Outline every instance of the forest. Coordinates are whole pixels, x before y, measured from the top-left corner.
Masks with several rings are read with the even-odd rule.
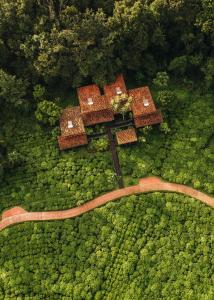
[[[149,85],[156,105],[162,112],[165,121],[160,125],[138,129],[138,143],[117,148],[125,186],[135,184],[139,178],[154,175],[169,181],[188,185],[214,196],[214,0],[28,0],[0,0],[0,212],[18,205],[30,211],[60,210],[78,206],[100,195],[118,188],[107,140],[103,138],[93,141],[87,146],[61,152],[56,139],[59,134],[59,116],[64,106],[77,104],[76,88],[94,82],[102,86],[114,79],[117,74],[123,73],[129,89],[138,86]],[[144,195],[127,197],[71,220],[22,224],[0,231],[0,299],[21,299],[127,300],[158,299],[183,300],[212,300],[214,296],[213,232],[213,210],[191,198],[169,193],[152,193]],[[103,126],[87,127],[87,133],[102,132]]]

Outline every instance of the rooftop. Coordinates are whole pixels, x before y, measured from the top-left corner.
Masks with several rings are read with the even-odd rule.
[[[84,110],[88,111],[93,111],[94,104],[95,98],[98,99],[101,97],[100,89],[99,88],[96,84],[91,84],[93,85],[90,85],[78,88],[77,91],[78,96],[81,110],[84,114]],[[98,102],[97,100],[96,103]]]
[[[133,128],[130,128],[116,132],[116,137],[118,145],[126,144],[128,143],[132,143],[137,141],[137,137],[135,128],[131,127]]]
[[[60,124],[61,134],[62,136],[77,135],[84,133],[85,133],[85,130],[83,122],[80,111],[80,107],[78,106],[74,107],[68,106],[67,108],[63,110],[60,120]]]
[[[91,95],[91,97],[83,99],[83,97],[81,101],[80,100],[81,113],[87,113],[100,111],[108,109],[110,109],[110,105],[105,95],[95,96]]]
[[[121,73],[120,75],[118,75],[115,81],[115,82],[112,83],[104,86],[104,92],[107,97],[109,102],[110,102],[111,98],[117,95],[124,94],[122,93],[127,93],[127,91],[123,76]]]
[[[148,87],[139,87],[141,88],[137,88],[129,90],[129,95],[132,96],[133,100],[132,107],[133,115],[135,116],[148,115],[153,113],[156,112],[156,108],[152,98],[152,96]]]

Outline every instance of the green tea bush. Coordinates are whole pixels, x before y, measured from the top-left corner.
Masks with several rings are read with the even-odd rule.
[[[112,176],[113,170],[110,153],[108,152],[88,152],[86,148],[72,149],[64,153],[60,152],[57,142],[57,136],[59,132],[57,127],[50,130],[37,124],[34,119],[21,118],[13,129],[13,144],[12,142],[7,151],[12,152],[14,148],[24,157],[24,163],[18,165],[15,169],[7,170],[4,178],[0,185],[0,209],[2,210],[16,205],[20,205],[29,210],[51,210],[64,209],[76,206],[79,202],[83,203],[99,195],[115,188],[116,182]]]
[[[89,144],[88,149],[92,151],[96,151],[100,152],[105,151],[108,149],[109,143],[107,138],[100,138],[98,139],[93,139]]]
[[[213,271],[212,238],[214,222],[214,210],[197,201],[187,197],[170,193],[153,193],[151,194],[126,197],[85,214],[77,218],[60,221],[23,223],[4,230],[0,234],[0,263],[1,267],[0,288],[0,298],[5,299],[75,299],[100,299],[104,300],[119,299],[133,300],[162,299],[211,299],[214,292],[213,283]]]

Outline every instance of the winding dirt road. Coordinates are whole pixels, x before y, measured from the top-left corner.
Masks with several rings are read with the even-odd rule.
[[[101,206],[106,203],[120,198],[126,196],[134,194],[145,193],[156,191],[165,191],[170,192],[181,193],[196,199],[214,208],[214,198],[187,186],[173,183],[165,182],[160,179],[156,177],[148,177],[140,180],[138,185],[128,187],[121,189],[116,190],[103,195],[96,198],[86,203],[81,206],[66,210],[62,211],[35,212],[29,212],[20,207],[15,207],[6,211],[2,215],[2,219],[0,222],[0,231],[7,227],[15,224],[30,221],[35,221],[58,220],[72,218],[80,215],[93,209]]]

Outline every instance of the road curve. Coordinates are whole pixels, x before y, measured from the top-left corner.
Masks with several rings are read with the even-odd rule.
[[[214,198],[187,186],[174,183],[165,182],[160,179],[156,177],[148,177],[146,178],[140,179],[138,185],[131,186],[113,191],[98,197],[78,207],[72,208],[67,210],[59,211],[35,212],[29,212],[25,210],[21,207],[15,207],[6,211],[2,214],[2,218],[0,222],[0,230],[15,224],[30,221],[37,221],[58,220],[76,217],[95,208],[99,207],[108,202],[113,201],[122,197],[134,194],[145,193],[157,191],[165,191],[170,192],[181,193],[196,199],[214,208]]]

